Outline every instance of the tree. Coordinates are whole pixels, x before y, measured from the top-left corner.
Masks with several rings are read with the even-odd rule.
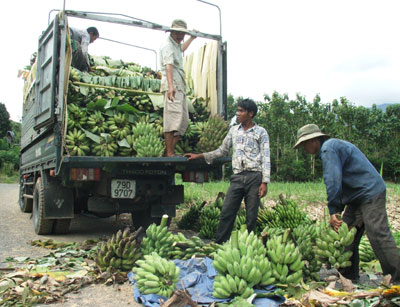
[[[6,108],[5,104],[4,104],[0,102],[0,138],[2,138],[6,135],[7,131],[11,130],[11,123],[9,118],[10,118],[9,114]]]

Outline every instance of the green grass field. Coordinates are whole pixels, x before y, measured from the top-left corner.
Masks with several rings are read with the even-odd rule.
[[[263,201],[278,201],[280,193],[287,198],[293,198],[302,203],[325,203],[327,198],[325,186],[322,180],[318,182],[295,183],[273,182],[268,185],[268,191],[267,196],[263,198]],[[177,175],[177,184],[183,184],[185,188],[185,203],[189,203],[195,201],[209,201],[215,199],[215,198],[219,192],[227,193],[229,185],[229,181],[218,181],[199,184],[195,183],[182,183],[182,180]],[[387,196],[389,197],[400,198],[400,184],[386,183],[387,187]]]

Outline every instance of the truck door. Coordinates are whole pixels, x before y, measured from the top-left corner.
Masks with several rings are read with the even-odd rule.
[[[36,111],[34,129],[37,130],[54,122],[54,113],[56,93],[57,83],[56,77],[58,56],[59,52],[58,49],[59,37],[58,33],[59,29],[59,18],[57,14],[56,16],[42,35],[40,36],[38,46],[37,66],[36,83]]]

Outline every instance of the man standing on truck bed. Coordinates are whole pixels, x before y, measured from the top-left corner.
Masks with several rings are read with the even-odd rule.
[[[72,59],[71,66],[75,67],[81,71],[90,71],[90,65],[88,52],[88,48],[89,44],[94,42],[99,36],[98,30],[94,27],[90,27],[85,30],[78,29],[70,27],[70,33],[72,49]]]
[[[239,125],[232,126],[220,147],[212,152],[196,154],[190,153],[185,154],[188,160],[204,158],[206,162],[210,164],[216,158],[229,155],[230,148],[233,148],[232,164],[233,174],[230,179],[230,186],[225,197],[219,220],[219,224],[216,234],[216,243],[222,244],[229,239],[233,228],[237,213],[244,197],[246,209],[246,224],[249,232],[256,230],[257,217],[260,204],[260,199],[266,195],[267,191],[267,185],[270,180],[270,160],[269,137],[267,132],[264,128],[257,125],[253,120],[257,112],[257,105],[252,99],[245,99],[237,102],[237,110],[236,114]]]
[[[165,157],[173,157],[176,145],[179,140],[180,136],[183,136],[188,126],[189,120],[188,108],[186,100],[186,88],[185,75],[183,67],[183,58],[182,54],[196,37],[192,36],[186,41],[181,44],[185,36],[188,32],[186,22],[177,18],[172,23],[170,30],[170,35],[161,47],[160,52],[160,58],[162,78],[161,83],[161,91],[164,95],[163,124],[166,148],[165,153]]]
[[[353,243],[347,248],[354,253],[350,259],[352,265],[340,271],[343,276],[356,282],[359,277],[359,244],[364,230],[380,263],[384,275],[391,274],[393,283],[400,283],[400,259],[399,252],[388,225],[388,219],[386,211],[386,187],[384,181],[375,168],[366,157],[355,145],[343,140],[332,138],[322,132],[316,124],[308,124],[299,129],[297,133],[297,141],[294,148],[302,146],[308,154],[315,154],[320,153],[323,167],[323,176],[326,187],[329,213],[331,226],[337,231],[343,221],[350,227],[356,227],[357,231]],[[342,212],[346,205],[341,221],[336,215]]]

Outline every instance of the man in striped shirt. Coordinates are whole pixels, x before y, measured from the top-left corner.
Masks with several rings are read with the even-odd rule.
[[[267,194],[267,185],[270,181],[270,160],[269,137],[267,131],[263,128],[257,125],[253,120],[257,113],[257,105],[252,99],[245,99],[238,102],[236,115],[239,124],[231,127],[221,146],[217,149],[210,152],[197,154],[189,153],[185,154],[188,160],[204,158],[207,163],[211,164],[215,158],[229,155],[230,148],[233,148],[232,162],[233,174],[230,179],[230,185],[225,198],[220,217],[219,224],[216,235],[216,242],[220,244],[229,239],[233,228],[237,213],[244,197],[246,209],[246,224],[249,232],[255,231],[260,203],[260,199]]]

